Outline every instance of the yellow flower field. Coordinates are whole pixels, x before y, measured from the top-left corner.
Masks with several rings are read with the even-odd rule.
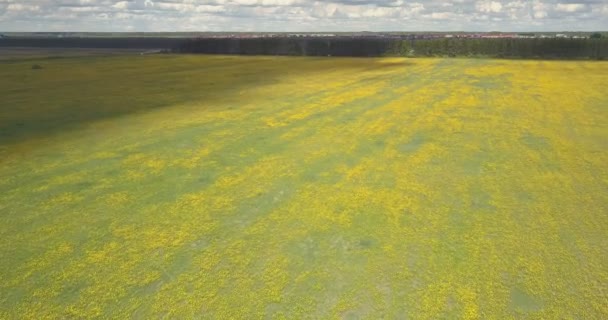
[[[157,55],[18,60],[0,61],[0,319],[116,318],[291,319],[311,318],[422,319],[464,318],[469,319],[608,319],[608,62],[525,61],[450,59],[244,57]]]

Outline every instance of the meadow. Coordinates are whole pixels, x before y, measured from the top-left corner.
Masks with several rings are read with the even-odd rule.
[[[608,62],[451,59],[254,57],[177,55],[52,57],[0,60],[0,319],[134,318],[139,319],[307,319],[330,318],[355,319],[608,319]]]

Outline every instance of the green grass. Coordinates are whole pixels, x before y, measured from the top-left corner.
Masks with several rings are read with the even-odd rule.
[[[153,55],[147,56],[79,57],[0,61],[0,305],[0,318],[289,318],[400,318],[423,319],[452,318],[567,318],[600,319],[608,317],[608,142],[608,93],[608,62],[518,61],[450,59],[354,59]]]

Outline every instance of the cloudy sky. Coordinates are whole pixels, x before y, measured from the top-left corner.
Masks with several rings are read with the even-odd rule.
[[[415,31],[434,30],[493,31],[517,31],[608,30],[608,0],[495,0],[454,0],[450,1],[430,0],[407,1],[403,0],[347,0],[325,1],[294,0],[62,0],[0,0],[0,31],[207,31]]]

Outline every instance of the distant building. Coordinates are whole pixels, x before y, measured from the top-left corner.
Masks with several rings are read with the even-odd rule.
[[[536,37],[536,35],[531,33],[521,33],[516,35],[517,38],[527,39],[531,39]]]
[[[482,38],[491,39],[497,38],[501,38],[504,36],[497,34],[484,34],[481,36]]]

